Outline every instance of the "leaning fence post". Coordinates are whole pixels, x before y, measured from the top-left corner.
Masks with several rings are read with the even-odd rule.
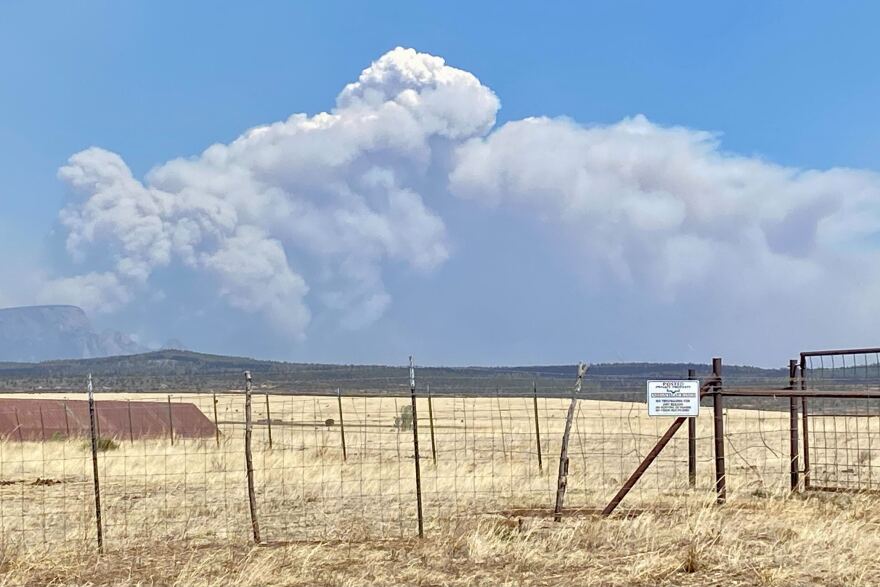
[[[715,463],[716,480],[715,485],[717,496],[717,503],[722,505],[726,500],[726,488],[724,446],[723,399],[721,377],[722,362],[720,358],[713,358],[712,363],[712,370],[715,381],[713,389],[714,435]]]
[[[268,390],[265,394],[266,410],[266,416],[268,436],[268,444],[270,449],[274,448],[273,447],[272,430],[272,423],[270,409],[270,402]]]
[[[809,489],[810,485],[810,456],[808,406],[806,395],[801,396],[802,412],[803,444],[804,453],[803,456],[804,471],[804,490]],[[806,391],[806,358],[804,353],[800,354],[800,390]]]
[[[536,382],[533,381],[533,397],[534,413],[536,436],[537,455],[539,472],[543,472],[543,468],[542,449],[540,431],[538,404],[538,400]]]
[[[792,395],[789,399],[790,433],[790,488],[792,492],[797,491],[799,484],[799,458],[798,407],[797,398]],[[789,360],[789,389],[794,391],[796,383],[797,369],[797,360]]]
[[[696,431],[697,417],[688,417],[688,472],[689,486],[694,489],[696,485]],[[688,380],[693,380],[695,377],[695,369],[688,369]]]
[[[432,398],[429,385],[427,385],[428,406],[429,416],[429,421],[431,441],[432,457],[434,465],[436,466],[436,460],[437,462],[436,453],[435,434],[432,401]]]
[[[41,406],[38,406],[39,411],[39,415],[41,430],[41,441],[45,441],[45,427],[44,422],[43,411]]]
[[[410,385],[412,414],[412,424],[414,455],[415,477],[415,485],[417,501],[418,534],[421,539],[424,535],[424,529],[422,499],[419,446],[417,408],[415,374],[413,356],[409,356]]]
[[[93,470],[94,495],[96,519],[97,542],[99,553],[103,553],[103,542],[102,513],[100,495],[99,468],[98,463],[98,439],[96,409],[94,399],[92,377],[89,373],[87,387],[88,395],[91,447]]]
[[[556,498],[554,512],[554,520],[558,522],[561,520],[561,516],[567,484],[569,465],[568,447],[571,429],[579,394],[581,389],[582,381],[587,369],[586,363],[579,363],[577,379],[575,384],[571,401],[568,409],[562,442],[559,465]]]
[[[342,401],[341,388],[337,388],[337,393],[338,407],[340,426],[340,432],[341,444],[343,456],[343,460],[347,462],[347,454],[344,423]]]
[[[212,393],[213,405],[213,411],[215,427],[215,439],[217,447],[221,446],[220,445],[220,435],[218,419],[218,411],[217,407],[218,401],[216,395],[216,393]]]
[[[245,418],[246,422],[245,431],[245,454],[249,508],[250,512],[254,542],[258,544],[261,542],[259,526],[257,515],[255,491],[254,486],[254,475],[252,453],[252,397],[252,380],[250,371],[245,371]]]

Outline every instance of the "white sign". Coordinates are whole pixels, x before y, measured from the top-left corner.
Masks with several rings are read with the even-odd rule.
[[[647,381],[647,399],[649,416],[674,416],[678,417],[699,416],[700,399],[699,395],[700,383],[696,380],[668,380],[666,381]]]

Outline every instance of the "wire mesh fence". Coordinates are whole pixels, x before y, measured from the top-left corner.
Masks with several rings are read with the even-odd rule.
[[[426,534],[458,519],[480,516],[550,516],[557,493],[563,432],[573,394],[534,389],[473,395],[419,392],[415,417],[405,385],[386,394],[322,390],[323,395],[255,388],[251,395],[251,419],[247,420],[244,391],[217,393],[97,393],[95,435],[103,537],[107,548],[144,541],[183,540],[199,543],[250,542],[257,520],[261,542],[383,540],[412,537],[417,534],[420,496]],[[85,394],[7,394],[0,402],[0,503],[0,527],[5,547],[94,541],[97,523],[90,425]],[[586,388],[575,405],[568,451],[569,463],[564,513],[599,513],[669,428],[670,418],[648,417],[644,400],[631,389]],[[733,401],[722,412],[727,484],[731,497],[747,499],[787,492],[791,465],[791,421],[788,398],[770,398],[740,407]],[[712,410],[703,408],[689,440],[685,426],[676,433],[625,498],[621,510],[675,508],[687,501],[706,502],[714,500],[716,454]],[[799,440],[798,452],[812,457],[814,483],[833,473],[835,484],[854,477],[858,487],[877,484],[874,454],[880,447],[880,398],[862,403],[858,412],[825,416],[817,399],[811,398],[811,430]],[[246,434],[250,423],[255,513],[250,513]],[[693,443],[694,478],[689,473],[689,445]],[[414,428],[418,428],[419,452],[414,450]],[[416,458],[420,465],[420,484],[416,485]]]

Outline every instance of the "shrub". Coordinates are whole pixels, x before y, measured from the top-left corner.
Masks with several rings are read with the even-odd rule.
[[[97,437],[97,452],[104,452],[113,450],[117,450],[120,446],[118,443],[111,438],[103,437]],[[84,449],[91,451],[91,441],[87,439],[83,444]]]
[[[412,429],[413,421],[412,405],[406,405],[401,408],[400,416],[395,417],[394,425],[399,431],[402,430],[406,431]]]

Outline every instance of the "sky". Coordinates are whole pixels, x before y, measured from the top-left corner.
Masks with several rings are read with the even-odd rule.
[[[97,326],[130,333],[153,348],[174,337],[193,350],[299,361],[401,364],[412,353],[421,364],[496,365],[623,361],[709,361],[780,366],[803,350],[875,345],[880,303],[880,81],[876,73],[880,6],[872,2],[676,3],[430,3],[0,2],[0,306],[69,302],[85,308]]]

